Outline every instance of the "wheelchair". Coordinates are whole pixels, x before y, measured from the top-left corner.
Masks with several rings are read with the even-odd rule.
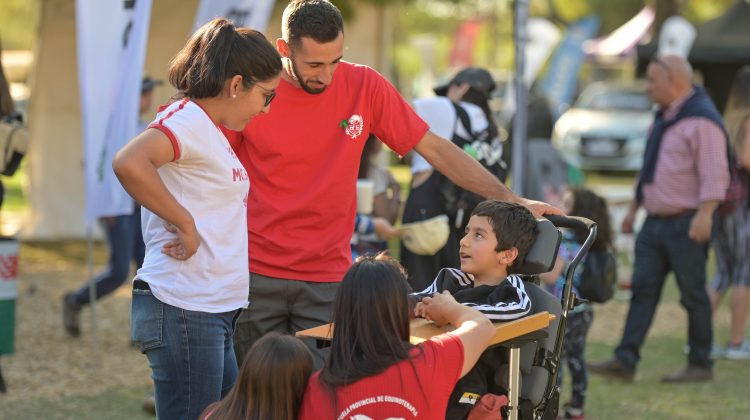
[[[496,381],[506,389],[510,389],[515,385],[518,390],[518,402],[513,401],[503,409],[503,417],[514,419],[555,420],[558,414],[560,389],[557,385],[557,380],[567,319],[569,310],[586,301],[579,298],[572,292],[573,276],[576,268],[588,251],[597,236],[597,226],[593,221],[579,217],[555,216],[551,215],[537,221],[537,235],[524,263],[518,273],[523,279],[527,293],[532,303],[531,314],[547,311],[555,317],[541,335],[533,334],[529,337],[521,337],[503,345],[507,347],[520,347],[520,360],[516,362],[520,370],[520,377],[516,384],[509,383],[509,370],[513,370],[512,366],[504,365],[496,374]],[[556,260],[561,238],[558,228],[583,229],[588,231],[588,235],[580,250],[569,265],[562,296],[559,300],[540,286],[539,274],[551,271]]]

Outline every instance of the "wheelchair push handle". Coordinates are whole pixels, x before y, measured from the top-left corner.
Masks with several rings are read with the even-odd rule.
[[[561,302],[563,309],[563,316],[567,317],[568,310],[572,308],[575,297],[572,292],[573,284],[573,278],[576,268],[592,246],[597,236],[597,224],[593,221],[584,217],[548,215],[546,218],[557,227],[568,228],[578,230],[587,230],[588,232],[586,239],[577,253],[569,264],[568,269],[565,275],[566,279]]]
[[[596,223],[589,219],[581,217],[575,216],[546,215],[545,215],[545,217],[557,227],[569,228],[574,229],[583,229],[591,231],[591,229],[596,227]]]

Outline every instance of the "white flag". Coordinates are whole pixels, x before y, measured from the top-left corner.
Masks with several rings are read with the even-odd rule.
[[[98,217],[132,214],[134,202],[121,186],[111,167],[112,158],[120,148],[136,135],[141,81],[143,71],[152,0],[77,0],[76,7],[79,82],[84,146],[84,168],[86,187],[86,221],[89,225]]]
[[[670,54],[682,57],[687,58],[691,49],[696,36],[696,31],[692,24],[684,18],[680,16],[672,16],[667,19],[663,23],[659,38],[657,56],[661,56]]]
[[[231,19],[237,27],[246,27],[265,32],[271,14],[274,6],[275,0],[201,0],[199,5],[194,24],[193,31],[197,30],[201,26],[207,22],[215,18],[220,17]]]

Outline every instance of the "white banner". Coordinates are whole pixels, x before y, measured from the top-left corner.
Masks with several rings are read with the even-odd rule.
[[[246,27],[265,32],[269,20],[274,6],[275,0],[201,0],[198,9],[194,23],[193,31],[197,30],[200,26],[213,19],[219,17],[224,17],[232,20],[237,27]]]
[[[691,49],[696,36],[696,30],[691,23],[681,16],[672,16],[665,20],[662,26],[659,38],[657,56],[670,55],[677,55],[684,58],[687,58]]]
[[[76,7],[79,82],[84,146],[84,167],[86,187],[86,222],[89,226],[98,217],[123,215],[133,213],[133,201],[121,186],[111,168],[111,162],[114,155],[123,145],[136,135],[140,94],[140,87],[144,64],[152,0],[77,0]]]
[[[525,46],[526,58],[524,80],[525,85],[529,87],[533,85],[540,71],[557,45],[561,37],[561,32],[553,23],[546,19],[535,17],[530,17],[527,23],[527,41]],[[516,101],[515,88],[513,83],[509,83],[506,88],[505,95],[503,99],[503,115],[509,118],[516,112]]]

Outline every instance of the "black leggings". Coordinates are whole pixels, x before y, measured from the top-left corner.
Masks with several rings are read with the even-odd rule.
[[[570,313],[567,320],[563,350],[561,358],[565,360],[571,376],[572,387],[571,394],[570,407],[580,409],[584,408],[587,387],[588,377],[586,365],[584,356],[585,352],[586,336],[589,330],[593,320],[593,312],[590,310],[586,310],[576,313]],[[564,365],[561,363],[561,370],[558,376],[558,385],[562,384],[562,369]]]

